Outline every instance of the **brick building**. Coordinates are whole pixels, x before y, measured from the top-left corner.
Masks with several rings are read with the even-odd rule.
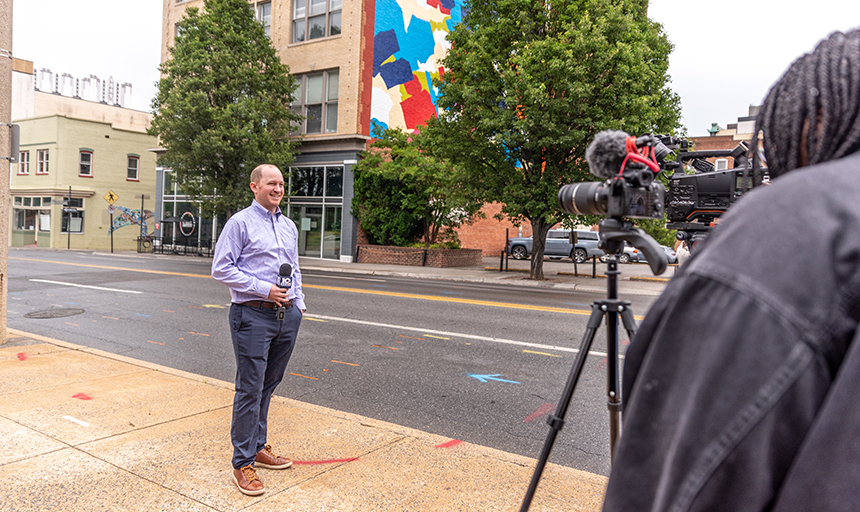
[[[463,0],[249,0],[282,60],[301,83],[293,109],[308,117],[302,128],[303,142],[291,169],[286,212],[300,229],[300,255],[353,261],[359,226],[351,213],[353,190],[353,167],[366,147],[374,126],[412,129],[437,112],[432,79],[441,71],[437,63],[447,50],[446,33],[462,19]],[[215,237],[220,229],[218,219],[198,219],[195,204],[175,189],[170,170],[159,168],[158,173],[159,214],[163,219],[167,213],[192,216],[210,231],[198,235]],[[173,45],[177,23],[189,7],[203,8],[204,0],[163,0],[162,61],[168,58],[167,48]]]

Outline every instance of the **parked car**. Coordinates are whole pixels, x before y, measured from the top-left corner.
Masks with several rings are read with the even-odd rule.
[[[597,231],[576,230],[577,236],[577,241],[575,245],[570,243],[570,230],[562,229],[551,229],[547,235],[544,256],[556,259],[568,257],[580,264],[591,257],[599,257],[603,255],[603,251],[598,248],[599,239]],[[531,256],[533,245],[533,237],[516,237],[508,240],[507,253],[516,259],[525,259]]]
[[[618,257],[618,263],[629,263],[633,262],[640,263],[647,263],[644,253],[625,241],[623,251]],[[675,257],[674,252],[671,248],[665,246],[661,246],[667,254],[670,263],[674,262]],[[603,256],[599,260],[605,263],[609,257]],[[672,251],[671,256],[668,251]]]
[[[617,258],[618,263],[626,263],[644,261],[644,257],[642,257],[640,251],[625,241],[623,251]],[[604,263],[608,262],[608,255],[604,255],[600,257],[600,261]]]
[[[647,260],[644,253],[626,243],[624,251],[626,252],[619,258],[619,262],[625,263],[628,262],[621,259],[625,256],[627,256],[627,260],[632,262],[647,263]],[[660,245],[666,255],[668,263],[676,263],[676,253],[671,247]]]

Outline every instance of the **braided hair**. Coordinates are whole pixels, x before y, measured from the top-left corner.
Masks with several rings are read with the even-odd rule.
[[[758,116],[755,133],[764,133],[763,146],[770,176],[775,177],[799,167],[838,159],[860,150],[860,28],[846,33],[836,32],[818,44],[814,51],[797,59],[768,93]],[[758,151],[753,151],[754,169],[759,169]],[[800,156],[805,148],[805,163]]]

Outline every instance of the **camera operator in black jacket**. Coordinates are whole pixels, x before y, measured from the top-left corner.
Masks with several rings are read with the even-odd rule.
[[[623,378],[623,434],[617,448],[603,511],[771,511],[856,510],[860,503],[860,283],[860,30],[830,35],[809,54],[798,59],[768,93],[757,122],[772,183],[753,191],[726,213],[703,247],[686,262],[642,323],[627,352]]]

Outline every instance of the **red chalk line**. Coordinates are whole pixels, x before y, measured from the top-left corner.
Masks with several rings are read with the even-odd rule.
[[[523,420],[523,423],[528,423],[552,411],[554,406],[548,403],[546,403],[541,406],[534,412]]]
[[[93,398],[83,393],[78,393],[72,396],[72,398],[74,398],[84,400],[90,400]]]
[[[17,357],[19,361],[23,361],[27,359],[27,355],[24,353],[19,353],[18,352]]]
[[[435,446],[434,448],[449,448],[457,445],[463,442],[463,441],[455,439]]]
[[[358,460],[357,456],[352,458],[336,459],[327,460],[311,461],[302,461],[294,460],[293,463],[297,465],[318,465],[322,464],[343,463],[350,462]]]

